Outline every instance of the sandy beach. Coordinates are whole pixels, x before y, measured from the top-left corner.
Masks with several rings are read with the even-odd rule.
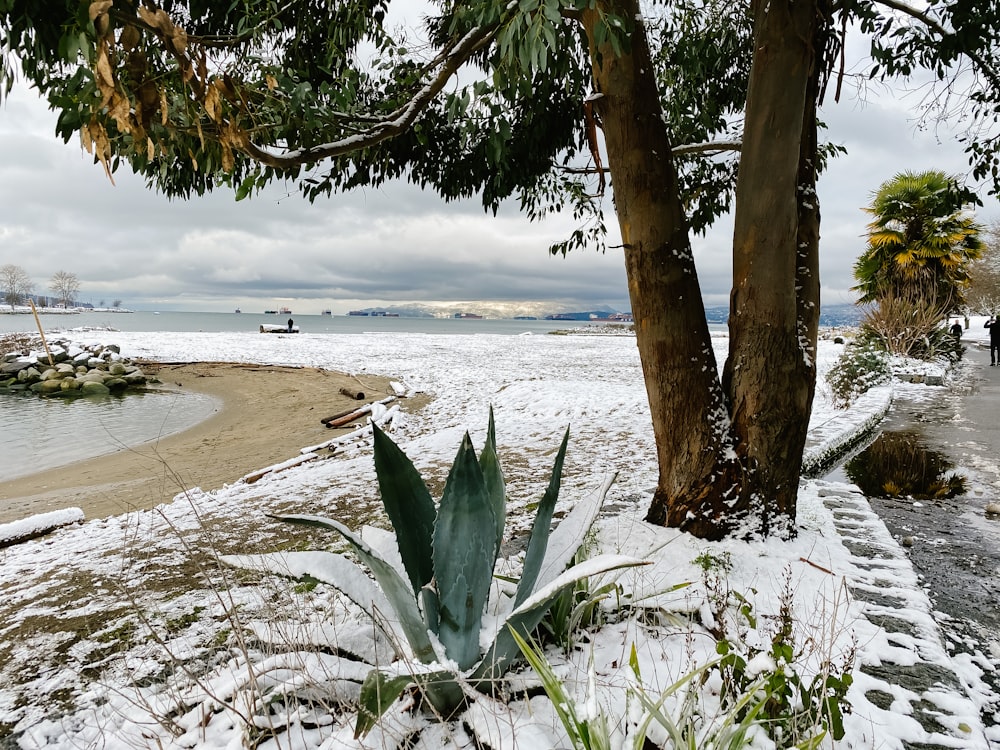
[[[143,445],[0,483],[0,524],[40,513],[79,506],[88,518],[104,517],[167,502],[184,489],[195,487],[208,491],[236,481],[251,472],[297,456],[301,448],[320,443],[346,431],[327,429],[320,419],[390,394],[389,379],[368,375],[354,376],[323,369],[209,362],[205,363],[141,363],[146,372],[158,375],[163,388],[195,391],[219,398],[220,406],[212,416],[189,429]],[[364,401],[354,400],[340,393],[340,387],[365,393]]]

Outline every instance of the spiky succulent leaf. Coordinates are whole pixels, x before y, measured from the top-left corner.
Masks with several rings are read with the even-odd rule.
[[[404,633],[386,596],[370,577],[354,562],[339,554],[320,551],[301,551],[297,552],[279,552],[254,555],[222,555],[218,558],[223,564],[239,569],[266,572],[298,579],[309,577],[335,587],[364,611],[379,626],[388,628],[387,634],[391,643],[395,644]]]
[[[505,672],[520,652],[516,642],[510,633],[515,632],[525,639],[538,625],[545,613],[560,594],[580,581],[591,576],[622,568],[646,565],[648,561],[621,555],[601,555],[585,561],[567,570],[547,585],[534,593],[508,616],[482,660],[470,676],[473,684],[484,685],[496,680]]]
[[[497,537],[496,548],[498,552],[502,543],[505,524],[506,498],[505,491],[505,482],[496,448],[494,415],[491,405],[489,415],[489,422],[486,443],[480,455],[479,461],[489,496],[496,515],[496,533]]]
[[[433,578],[432,540],[436,514],[433,500],[419,473],[410,460],[396,444],[373,423],[374,447],[374,461],[383,505],[395,531],[400,556],[410,581],[414,596]]]
[[[464,670],[475,664],[480,657],[479,634],[483,611],[489,592],[497,550],[495,511],[470,438],[466,433],[448,477],[438,510],[433,541],[435,580],[439,601],[439,625],[437,633],[447,655]]]
[[[617,473],[613,473],[596,492],[579,500],[553,531],[549,539],[544,558],[537,576],[536,588],[543,587],[566,569],[583,543],[601,508],[611,486],[617,477]]]
[[[567,428],[555,460],[548,486],[537,508],[522,568],[522,573],[515,596],[514,607],[518,606],[532,593],[545,556],[549,538],[552,517],[560,490],[562,469],[569,438],[569,429]]]
[[[399,697],[408,686],[413,683],[413,679],[410,675],[394,676],[385,675],[377,670],[372,670],[365,679],[362,685],[359,700],[359,704],[354,733],[355,740],[362,738],[372,729],[386,711]]]
[[[391,564],[386,561],[369,545],[359,536],[338,521],[318,516],[306,515],[275,515],[271,517],[285,522],[332,529],[341,534],[351,545],[358,556],[372,572],[382,589],[399,619],[400,626],[416,658],[423,663],[430,663],[437,660],[427,629],[409,585],[399,574]]]

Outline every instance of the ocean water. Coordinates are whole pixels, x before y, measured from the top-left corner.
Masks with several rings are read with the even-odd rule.
[[[65,399],[20,395],[0,395],[0,482],[81,460],[115,452],[127,447],[139,445],[191,427],[214,413],[221,406],[214,397],[194,393],[147,392],[118,397]]]
[[[62,400],[0,394],[0,482],[144,443],[188,428],[211,415],[219,405],[214,399],[196,394],[129,394],[122,398]],[[257,332],[262,324],[284,324],[289,316],[257,313],[141,312],[86,312],[75,314],[43,314],[39,316],[47,338],[54,339],[62,330],[88,328],[127,331],[215,332],[242,331]],[[454,335],[543,333],[588,325],[577,321],[447,319],[307,315],[291,315],[303,335],[363,335],[370,332],[398,332]],[[11,332],[38,332],[32,314],[0,314],[0,334]]]
[[[308,315],[279,315],[259,313],[155,312],[110,312],[102,311],[73,314],[40,314],[40,319],[46,334],[56,335],[61,330],[84,327],[107,328],[123,331],[222,332],[235,331],[258,331],[261,325],[285,325],[290,316],[302,334],[362,334],[372,332],[392,332],[465,335],[486,334],[515,335],[527,332],[538,333],[588,326],[586,321],[521,320],[342,316]],[[37,328],[32,314],[7,314],[0,312],[0,332],[36,332]]]

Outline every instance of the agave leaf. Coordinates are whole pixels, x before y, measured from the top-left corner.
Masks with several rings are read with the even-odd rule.
[[[374,461],[383,505],[395,531],[400,555],[410,581],[414,596],[433,578],[432,538],[436,514],[433,500],[417,470],[400,448],[373,423],[374,447]]]
[[[506,496],[505,491],[505,482],[496,448],[494,414],[490,406],[488,430],[486,443],[480,455],[479,461],[487,490],[488,495],[493,506],[496,517],[496,548],[498,552],[502,543],[505,524]]]
[[[538,506],[532,527],[522,569],[522,573],[515,597],[514,606],[519,606],[533,591],[544,559],[549,540],[552,517],[560,490],[562,469],[569,438],[569,428],[567,428],[555,460],[548,486]]]
[[[390,676],[373,669],[366,677],[361,688],[358,711],[355,727],[354,736],[355,740],[362,738],[372,729],[385,712],[414,680],[410,675]]]
[[[434,561],[435,579],[439,600],[439,621],[438,635],[448,657],[456,662],[462,670],[469,669],[480,657],[479,634],[484,606],[488,598],[497,550],[495,512],[471,441],[467,432],[448,476],[439,507],[434,536]]]
[[[430,663],[437,660],[427,629],[408,584],[391,565],[387,562],[359,536],[338,521],[318,516],[306,515],[273,515],[277,520],[304,525],[333,529],[342,535],[352,546],[359,557],[372,572],[398,618],[401,629],[410,645],[415,657],[421,662]]]
[[[254,555],[223,555],[219,557],[220,562],[234,568],[270,573],[300,579],[307,576],[335,587],[357,605],[376,623],[388,623],[396,632],[389,632],[390,640],[396,642],[396,635],[403,635],[399,622],[384,593],[366,573],[354,562],[339,554],[321,551],[304,551],[300,552],[279,552]]]
[[[578,501],[551,534],[542,564],[537,577],[536,587],[543,587],[562,573],[573,559],[587,535],[603,504],[605,498],[618,473],[614,472],[596,492]]]
[[[585,578],[621,568],[647,565],[648,561],[621,555],[600,555],[574,566],[560,575],[541,590],[536,592],[512,612],[504,622],[487,652],[470,677],[474,684],[481,684],[496,680],[505,672],[519,653],[518,645],[510,633],[515,632],[526,639],[536,627],[554,600],[564,591]]]

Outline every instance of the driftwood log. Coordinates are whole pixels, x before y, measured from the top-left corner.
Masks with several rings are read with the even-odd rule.
[[[346,396],[355,400],[362,400],[366,397],[363,391],[352,389],[345,387],[341,387],[339,390],[340,393]]]
[[[341,418],[353,413],[357,411],[357,409],[352,407],[353,408],[342,411],[330,416],[322,418],[320,422],[325,425],[329,425],[329,423],[333,421]]]

